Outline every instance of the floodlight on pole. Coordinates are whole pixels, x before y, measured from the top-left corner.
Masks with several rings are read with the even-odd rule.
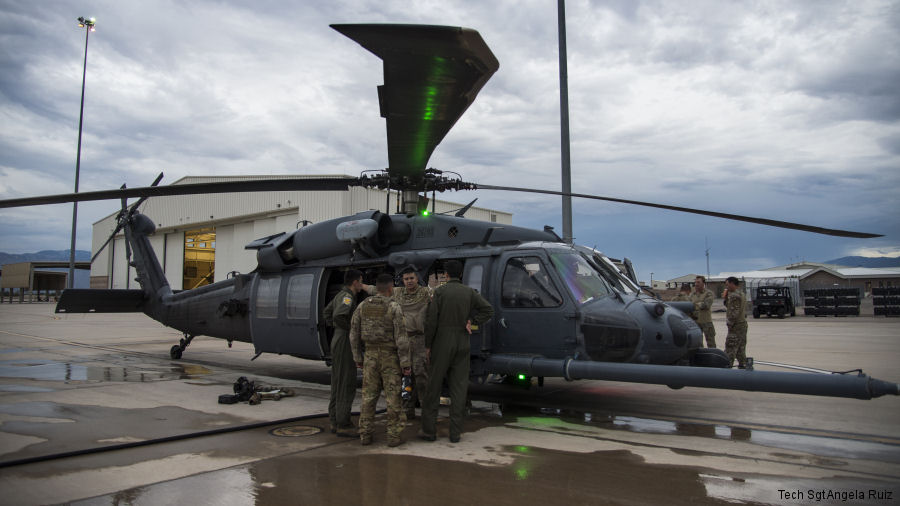
[[[90,32],[95,31],[95,18],[78,17],[79,28],[85,28],[85,45],[83,69],[83,76],[80,111],[75,176],[74,192],[78,194],[79,180],[81,147],[85,89],[86,75],[87,54],[89,37]],[[69,272],[67,282],[67,288],[74,288],[74,271],[76,240],[77,208],[77,202],[73,202],[73,211],[71,235],[71,241],[69,265]]]

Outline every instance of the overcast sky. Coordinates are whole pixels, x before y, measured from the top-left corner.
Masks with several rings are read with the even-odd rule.
[[[331,23],[407,23],[464,26],[479,31],[500,62],[500,68],[434,154],[428,165],[461,173],[467,181],[560,190],[559,86],[556,1],[202,1],[0,1],[0,198],[66,193],[73,190],[85,32],[77,27],[77,16],[98,18],[89,42],[80,191],[146,186],[162,171],[165,185],[187,175],[238,174],[357,174],[387,165],[384,123],[378,112],[376,86],[382,83],[381,60],[327,26]],[[847,255],[900,256],[900,3],[893,1],[728,2],[724,1],[567,1],[569,92],[573,191],[884,234],[882,239],[845,239],[597,201],[574,201],[574,239],[618,258],[631,257],[644,281],[707,272],[705,250],[708,242],[710,273],[764,268],[800,260],[823,261]],[[18,253],[70,247],[71,204],[0,211],[0,251]],[[442,196],[446,199],[511,211],[517,225],[562,227],[560,197],[482,191]],[[117,210],[118,202],[79,204],[78,249],[90,250],[91,223]]]

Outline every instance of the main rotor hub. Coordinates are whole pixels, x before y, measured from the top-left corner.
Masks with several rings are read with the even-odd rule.
[[[408,214],[416,214],[419,201],[419,193],[442,192],[449,190],[474,190],[478,188],[476,184],[462,181],[461,177],[458,173],[430,168],[425,170],[423,175],[419,178],[414,179],[407,176],[392,176],[388,170],[371,170],[363,171],[357,182],[350,184],[357,184],[365,188],[391,189],[400,190],[402,198],[402,212]]]

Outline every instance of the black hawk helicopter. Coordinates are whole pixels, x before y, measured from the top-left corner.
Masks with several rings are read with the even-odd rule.
[[[838,236],[872,237],[876,235],[658,204],[591,195],[467,183],[457,175],[425,168],[431,154],[500,65],[477,31],[466,28],[416,25],[331,25],[384,61],[384,84],[377,88],[382,117],[386,118],[389,164],[387,171],[366,171],[358,178],[308,178],[157,186],[159,178],[149,187],[5,200],[2,207],[120,198],[123,202],[111,239],[123,230],[130,264],[136,269],[140,290],[65,289],[56,312],[141,312],[185,335],[169,354],[178,360],[196,335],[253,343],[256,353],[286,354],[308,359],[329,360],[329,334],[320,317],[322,308],[339,289],[345,269],[357,268],[372,276],[413,266],[421,273],[433,273],[443,262],[453,258],[465,263],[462,282],[480,291],[495,308],[495,317],[471,335],[471,373],[474,380],[491,374],[609,380],[661,384],[676,388],[692,386],[869,399],[886,394],[900,395],[900,385],[857,374],[820,374],[732,369],[721,350],[701,348],[701,331],[690,317],[691,303],[664,303],[642,292],[630,267],[624,275],[612,260],[594,249],[567,243],[549,228],[538,230],[466,219],[464,207],[454,215],[420,215],[428,192],[481,189],[544,193],[634,204]],[[252,272],[179,293],[172,291],[148,238],[156,230],[153,220],[137,211],[145,199],[156,196],[230,192],[290,190],[344,190],[353,185],[399,191],[403,206],[396,215],[367,211],[259,239],[245,246],[257,252],[258,267]],[[128,207],[126,198],[140,198]]]

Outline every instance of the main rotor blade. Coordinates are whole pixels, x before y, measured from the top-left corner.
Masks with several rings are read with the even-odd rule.
[[[882,237],[884,235],[832,229],[783,221],[745,216],[691,208],[631,200],[585,194],[546,190],[477,184],[477,189],[524,192],[576,197],[581,198],[607,201],[637,205],[656,208],[703,215],[776,227],[841,237],[864,238]]]
[[[338,24],[330,26],[353,40],[383,60],[384,84],[377,88],[382,117],[386,118],[389,166],[388,171],[395,188],[417,190],[432,152],[474,100],[477,94],[499,67],[498,61],[477,31],[467,28],[443,26],[383,24]]]
[[[197,183],[97,191],[0,200],[0,208],[22,207],[40,205],[138,197],[152,197],[199,194],[256,192],[287,191],[344,191],[348,189],[349,184],[358,180],[351,177],[324,177],[303,179],[293,178]]]

